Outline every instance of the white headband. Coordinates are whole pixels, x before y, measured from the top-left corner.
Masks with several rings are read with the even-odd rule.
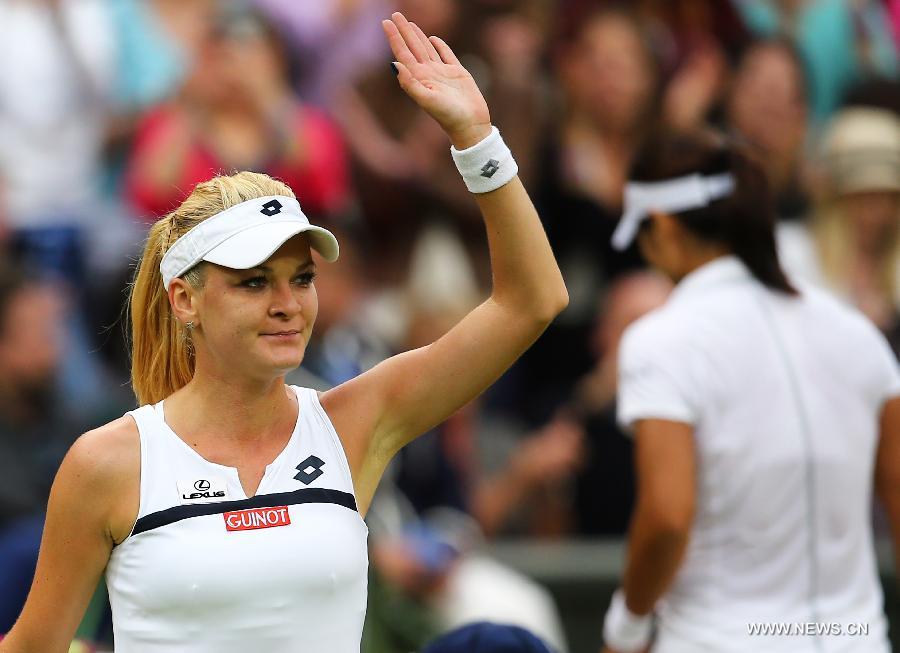
[[[611,243],[615,250],[624,250],[629,246],[636,235],[642,221],[653,211],[676,213],[707,206],[710,202],[731,194],[735,187],[735,180],[729,172],[712,176],[704,176],[699,173],[659,182],[647,183],[630,182],[626,184],[624,196],[625,200],[624,212],[612,236]]]
[[[172,280],[180,276],[203,260],[234,269],[248,269],[264,263],[287,239],[300,233],[308,233],[310,245],[328,261],[336,260],[339,253],[338,241],[331,232],[321,227],[310,224],[296,200],[285,196],[268,196],[242,202],[203,221],[176,240],[163,256],[160,266],[164,284],[167,289]]]

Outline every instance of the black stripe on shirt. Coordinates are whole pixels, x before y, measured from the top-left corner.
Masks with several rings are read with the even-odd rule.
[[[260,495],[245,499],[212,503],[180,505],[146,515],[136,521],[132,536],[186,519],[196,517],[254,508],[263,508],[312,503],[324,503],[340,505],[357,512],[356,500],[352,494],[332,489],[312,488],[302,488],[295,491]]]

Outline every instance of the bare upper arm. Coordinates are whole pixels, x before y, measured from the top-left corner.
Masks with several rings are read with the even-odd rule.
[[[482,392],[502,374],[540,334],[549,322],[546,315],[524,314],[489,299],[467,315],[447,333],[429,345],[394,356],[361,375],[322,394],[322,402],[345,446],[359,499],[365,500],[374,490],[385,466],[399,449],[412,439],[434,427]]]
[[[72,446],[62,463],[54,481],[49,500],[45,526],[34,581],[22,614],[3,645],[4,649],[14,653],[36,651],[50,653],[66,651],[108,560],[114,544],[127,536],[137,514],[139,499],[140,447],[136,424],[130,417],[124,417],[83,435]]]
[[[644,419],[636,422],[634,428],[635,450],[639,506],[643,509],[662,527],[683,531],[689,529],[693,520],[696,503],[696,459],[693,427],[688,423],[656,419]]]

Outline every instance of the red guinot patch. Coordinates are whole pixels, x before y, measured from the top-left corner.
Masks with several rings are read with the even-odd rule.
[[[227,531],[243,531],[285,526],[292,524],[287,506],[258,508],[223,513],[225,523]]]

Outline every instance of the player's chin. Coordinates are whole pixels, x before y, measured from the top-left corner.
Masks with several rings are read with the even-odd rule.
[[[273,347],[267,347],[263,354],[266,365],[274,369],[285,371],[289,371],[299,366],[303,361],[305,354],[305,343],[298,343],[293,345],[279,344]]]
[[[296,352],[288,353],[272,358],[271,361],[272,365],[280,370],[289,371],[294,369],[300,366],[304,358],[305,350],[300,350]]]

